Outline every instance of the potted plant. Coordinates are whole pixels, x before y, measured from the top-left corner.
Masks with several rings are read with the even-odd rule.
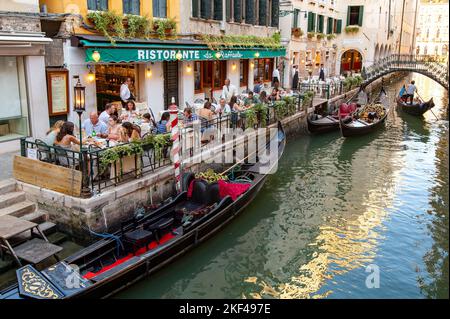
[[[327,36],[327,40],[332,40],[336,38],[336,35],[334,34],[328,34]]]
[[[325,34],[323,33],[317,33],[316,36],[318,40],[320,40],[324,38],[325,36]]]
[[[359,26],[355,25],[349,25],[351,26],[346,26],[345,28],[345,32],[348,33],[357,33],[359,30]]]
[[[295,37],[301,37],[303,34],[302,30],[300,29],[302,28],[292,28],[292,35]]]
[[[307,35],[308,39],[312,39],[315,35],[315,32],[308,32]]]
[[[112,42],[110,43],[115,43],[115,40],[113,38],[113,34],[120,38],[125,38],[125,29],[123,25],[123,16],[115,13],[114,11],[103,11],[101,12],[92,12],[87,15],[88,21],[92,23],[95,29],[100,32]]]
[[[170,19],[158,19],[154,21],[154,29],[155,31],[161,39],[163,39],[171,35],[176,28],[176,22],[174,19],[168,18]]]
[[[128,37],[132,38],[139,37],[148,37],[149,34],[150,22],[148,18],[144,16],[128,15],[124,21],[126,21]]]

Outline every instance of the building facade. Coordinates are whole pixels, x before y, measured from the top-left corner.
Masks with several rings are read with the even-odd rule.
[[[0,93],[4,100],[0,108],[0,153],[15,151],[20,148],[20,138],[31,135],[39,136],[44,134],[48,128],[48,116],[47,97],[45,84],[45,66],[44,61],[45,45],[51,41],[41,31],[41,26],[39,16],[39,5],[38,0],[17,1],[3,0],[0,7]],[[34,114],[40,114],[46,121],[42,122],[40,117]]]
[[[424,1],[426,0],[420,2],[419,9],[418,22],[416,32],[417,37],[416,54],[435,55],[444,58],[448,58],[449,38],[449,5],[448,0],[432,1]]]
[[[326,71],[326,76],[361,74],[364,68],[391,54],[409,54],[413,53],[415,46],[414,30],[416,26],[418,0],[382,0],[378,1],[358,0],[294,0],[290,1],[282,1],[280,5],[280,22],[282,35],[288,42],[288,69],[292,70],[292,65],[298,65],[301,77],[307,77],[311,74],[318,75],[320,65],[323,64]],[[290,83],[293,71],[285,73],[285,82]]]
[[[278,29],[279,0],[140,0],[65,0],[61,1],[41,0],[41,7],[47,14],[43,18],[46,31],[54,40],[51,50],[55,53],[46,58],[47,73],[62,70],[68,73],[69,88],[73,88],[77,80],[72,76],[79,76],[80,80],[86,87],[86,104],[87,112],[82,116],[87,117],[90,111],[102,111],[106,103],[120,101],[119,90],[126,76],[133,79],[133,92],[137,101],[146,103],[158,118],[174,98],[179,108],[183,109],[187,104],[193,105],[196,100],[218,99],[221,94],[224,83],[227,78],[240,90],[253,89],[254,79],[261,79],[270,83],[276,59],[285,55],[284,48],[274,48],[262,47],[257,44],[244,47],[222,43],[218,46],[217,41],[247,40],[248,35],[256,35],[260,38],[273,39]],[[88,17],[89,12],[113,11],[120,15],[145,16],[153,21],[174,21],[176,30],[169,37],[153,34],[146,38],[138,37],[115,38],[114,43],[102,34],[92,28],[92,24]],[[76,114],[69,108],[66,114],[57,114],[49,120],[68,119],[77,122]],[[72,100],[73,90],[69,90],[69,100]]]

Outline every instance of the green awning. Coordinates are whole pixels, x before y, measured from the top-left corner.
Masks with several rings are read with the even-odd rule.
[[[215,51],[209,49],[206,45],[202,44],[195,45],[183,44],[137,43],[117,43],[113,46],[110,42],[97,42],[85,40],[79,41],[86,49],[86,62],[97,62],[101,63],[118,62],[126,63],[135,62],[151,62],[183,60],[188,61],[215,60],[247,59],[260,58],[270,58],[286,56],[286,48],[275,49],[261,48],[244,48]],[[98,52],[95,57],[100,60],[96,61],[93,57],[93,52]]]

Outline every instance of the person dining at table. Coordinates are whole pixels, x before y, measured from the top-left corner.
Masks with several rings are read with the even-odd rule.
[[[269,98],[272,102],[281,100],[280,93],[280,92],[277,88],[273,88],[272,92]]]
[[[85,131],[86,135],[94,137],[95,136],[102,138],[106,138],[108,135],[108,129],[107,125],[103,122],[99,120],[99,117],[96,111],[92,111],[89,116],[89,117],[90,118],[85,120],[81,128]]]
[[[99,119],[99,120],[103,122],[107,125],[108,125],[110,116],[112,115],[114,111],[113,104],[111,103],[107,103],[105,106],[105,110],[100,114]]]
[[[232,111],[236,112],[240,112],[246,109],[244,108],[246,107],[241,107],[238,102],[236,96],[233,96],[230,101],[229,103],[229,107],[230,107]]]
[[[126,103],[126,109],[122,111],[120,118],[122,121],[126,121],[130,122],[140,114],[136,111],[136,106],[134,101],[131,100]]]
[[[52,127],[47,131],[46,135],[43,140],[46,144],[51,146],[55,143],[56,137],[60,130],[64,124],[64,121],[60,120],[58,120],[58,121],[54,123]]]
[[[120,129],[121,125],[119,124],[119,120],[117,116],[115,115],[111,115],[109,119],[108,126],[108,136],[107,138],[111,140],[118,141],[120,138]]]
[[[120,130],[120,142],[122,142],[126,143],[140,140],[141,136],[141,130],[139,126],[131,123],[129,122],[124,122],[121,127]]]
[[[80,141],[74,135],[74,123],[68,121],[64,123],[56,136],[55,140],[54,145],[64,148],[68,149],[72,149],[73,144],[80,145]]]
[[[222,97],[219,101],[219,104],[217,105],[216,112],[218,114],[226,115],[230,113],[231,113],[231,109],[229,105],[227,104],[225,99],[223,98]]]
[[[144,113],[142,116],[142,121],[140,125],[141,130],[141,134],[142,136],[146,134],[151,132],[153,130],[154,126],[153,120],[150,114],[148,113]]]
[[[167,133],[171,131],[170,117],[170,113],[168,112],[164,112],[161,117],[160,121],[157,124],[156,130],[156,134],[163,134]]]
[[[194,113],[191,107],[186,107],[184,110],[184,119],[183,123],[185,126],[192,125],[193,122],[198,120],[198,116]]]
[[[255,104],[259,103],[259,99],[256,97],[252,91],[249,91],[248,94],[247,98],[245,98],[244,103],[245,106],[251,106]]]
[[[265,104],[269,103],[269,101],[266,91],[262,91],[259,96],[259,99],[261,103],[267,103]]]
[[[198,115],[199,117],[209,121],[210,120],[212,120],[214,113],[211,109],[211,102],[207,101],[207,103],[206,101],[203,108],[202,108],[198,111]]]

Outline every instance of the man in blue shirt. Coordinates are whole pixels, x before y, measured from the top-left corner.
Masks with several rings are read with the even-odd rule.
[[[104,122],[99,120],[99,117],[96,111],[94,111],[90,113],[90,118],[85,120],[82,126],[82,128],[86,133],[86,135],[91,136],[93,135],[93,132],[95,132],[95,135],[101,138],[106,138],[108,135],[108,130],[107,126]]]

